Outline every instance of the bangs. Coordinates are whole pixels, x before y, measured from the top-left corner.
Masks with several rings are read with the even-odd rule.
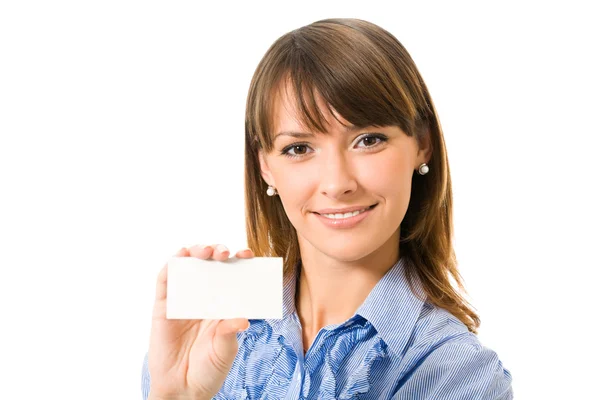
[[[387,48],[384,43],[371,41],[366,33],[356,28],[345,25],[325,25],[313,24],[287,34],[274,43],[270,51],[272,55],[259,79],[263,82],[254,86],[263,87],[255,93],[255,103],[247,105],[254,108],[254,125],[251,120],[248,127],[261,148],[271,151],[273,145],[275,100],[287,96],[296,106],[300,125],[309,131],[323,133],[328,131],[327,124],[317,101],[319,96],[326,105],[328,112],[341,124],[347,126],[335,116],[333,110],[355,127],[396,125],[410,136],[414,135],[418,121],[424,117],[426,104],[419,104],[417,90],[413,91],[401,73],[407,69],[397,64],[402,54],[392,54],[397,45]]]

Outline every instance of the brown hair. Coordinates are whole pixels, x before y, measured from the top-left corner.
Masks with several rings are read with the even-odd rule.
[[[413,175],[410,203],[400,227],[400,255],[408,260],[405,272],[414,293],[413,278],[419,279],[426,293],[428,302],[445,309],[462,321],[475,334],[481,321],[464,297],[450,284],[449,275],[455,280],[460,290],[465,292],[452,244],[453,228],[451,179],[444,140],[438,116],[426,86],[411,57],[402,44],[390,33],[374,24],[359,19],[328,19],[318,21],[285,34],[273,43],[258,65],[251,82],[246,105],[245,128],[245,194],[247,244],[257,256],[284,257],[284,274],[289,274],[300,259],[297,232],[288,219],[279,197],[266,195],[267,184],[261,177],[258,150],[269,152],[273,149],[272,130],[274,97],[284,82],[289,82],[294,90],[303,125],[317,132],[326,133],[321,112],[314,97],[320,95],[326,103],[354,126],[397,126],[420,143],[428,136],[432,147],[429,173],[425,176]]]

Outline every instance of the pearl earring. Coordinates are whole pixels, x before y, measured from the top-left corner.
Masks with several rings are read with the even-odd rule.
[[[424,175],[428,173],[429,172],[429,168],[426,163],[424,163],[419,166],[419,171],[418,169],[419,174]]]
[[[277,194],[277,192],[275,188],[270,185],[269,184],[267,191],[268,196],[275,196],[273,195]]]

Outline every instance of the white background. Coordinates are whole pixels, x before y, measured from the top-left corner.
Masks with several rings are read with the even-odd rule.
[[[234,252],[246,246],[243,203],[243,158],[244,110],[248,86],[256,65],[272,42],[286,32],[326,17],[355,17],[374,22],[394,34],[410,52],[431,91],[447,141],[455,200],[456,249],[470,299],[481,315],[480,341],[494,350],[513,375],[515,399],[586,399],[598,391],[598,332],[591,327],[598,318],[598,154],[599,28],[592,2],[485,2],[311,2],[245,3],[122,1],[3,1],[0,6],[0,398],[139,399],[142,359],[147,349],[156,275],[168,258],[181,247],[201,243],[225,243]]]

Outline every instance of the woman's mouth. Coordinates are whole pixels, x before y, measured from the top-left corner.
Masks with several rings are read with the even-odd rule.
[[[315,216],[326,226],[331,228],[340,229],[346,229],[351,228],[355,226],[370,215],[377,204],[375,204],[364,209],[346,213],[326,214],[321,214],[314,212]]]
[[[373,209],[377,204],[368,207],[361,210],[359,210],[352,212],[345,213],[327,214],[318,214],[320,215],[330,219],[344,219],[356,216],[366,211]]]

